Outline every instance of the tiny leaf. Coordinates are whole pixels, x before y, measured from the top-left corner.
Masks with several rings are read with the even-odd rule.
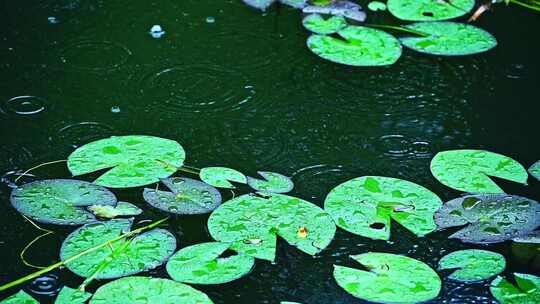
[[[348,18],[355,21],[362,22],[366,20],[366,14],[362,10],[361,6],[359,4],[349,1],[345,1],[342,0],[338,1],[333,1],[325,5],[309,5],[303,8],[303,13],[310,14],[324,14],[329,15],[340,16]]]
[[[265,171],[259,171],[258,174],[262,176],[266,180],[262,180],[250,177],[247,177],[247,182],[250,187],[258,191],[264,192],[277,193],[286,193],[292,191],[294,185],[291,179],[281,174]]]
[[[348,25],[344,17],[340,16],[333,16],[325,20],[321,15],[317,14],[310,14],[305,17],[302,22],[304,27],[308,30],[314,33],[323,35],[332,34],[337,32],[343,29]]]
[[[506,266],[505,258],[500,254],[491,251],[471,249],[453,252],[443,257],[439,262],[439,270],[456,269],[449,277],[451,279],[463,282],[474,282],[488,279],[502,272]]]
[[[538,180],[540,181],[540,161],[538,161],[532,165],[529,169],[529,173]]]
[[[93,205],[88,207],[87,209],[97,216],[101,218],[112,219],[112,218],[128,216],[135,216],[139,215],[144,211],[131,203],[125,202],[118,202],[115,207],[108,205]]]
[[[222,167],[209,167],[201,169],[199,176],[204,182],[215,187],[221,188],[225,188],[234,189],[235,187],[229,181],[245,184],[247,183],[247,179],[245,175],[238,171],[230,168]]]

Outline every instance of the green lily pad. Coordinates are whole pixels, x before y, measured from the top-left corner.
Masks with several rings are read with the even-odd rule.
[[[371,1],[368,5],[368,9],[372,11],[385,11],[387,8],[386,4],[382,2],[378,1]]]
[[[270,261],[275,259],[276,240],[277,234],[291,245],[308,254],[315,255],[326,247],[332,241],[336,229],[331,217],[325,211],[313,204],[301,199],[280,194],[273,194],[267,198],[260,197],[253,195],[242,195],[223,204],[210,215],[208,222],[208,228],[211,235],[215,240],[232,243],[231,249],[243,254]]]
[[[454,0],[448,1],[426,0],[388,0],[387,5],[388,9],[392,15],[399,19],[409,21],[438,21],[456,18],[464,15],[470,12],[474,8],[475,0]]]
[[[200,214],[209,213],[219,206],[222,200],[220,192],[213,187],[205,183],[195,180],[187,178],[175,177],[161,180],[171,191],[171,192],[145,188],[143,194],[144,200],[154,207],[170,213],[181,214]]]
[[[229,182],[230,181],[245,184],[247,183],[247,179],[245,175],[238,171],[230,168],[222,167],[208,167],[201,169],[199,175],[200,179],[206,183],[215,187],[222,188],[226,188],[233,189],[236,187]]]
[[[120,279],[113,281],[102,286],[96,291],[94,297],[90,300],[89,304],[138,304],[142,303],[177,304],[213,304],[212,300],[204,293],[184,284],[166,279],[134,276]]]
[[[503,155],[483,150],[451,150],[449,151],[440,152],[431,160],[431,171],[435,178],[448,187],[465,192],[474,193],[503,193],[505,192],[488,177],[491,176],[524,184],[527,183],[528,174],[524,167],[516,161]]]
[[[21,290],[17,293],[1,301],[0,300],[0,304],[38,304],[40,303],[25,292]]]
[[[443,203],[438,196],[424,187],[408,181],[393,178],[373,176],[366,176],[350,180],[335,187],[328,195],[325,201],[325,210],[330,213],[339,227],[352,233],[374,239],[388,240],[390,236],[391,219],[393,219],[413,233],[419,236],[423,236],[435,230],[436,226],[432,217]]]
[[[66,286],[64,286],[61,290],[57,297],[55,301],[55,304],[82,304],[86,303],[88,299],[92,298],[92,294],[87,292],[82,291],[78,289],[74,289]]]
[[[294,184],[290,178],[281,174],[265,171],[259,171],[258,174],[262,176],[266,180],[262,180],[250,177],[247,177],[247,182],[250,187],[258,191],[264,192],[277,193],[285,193],[290,192],[294,188]]]
[[[540,161],[538,161],[532,165],[529,169],[529,173],[538,180],[540,181]]]
[[[97,279],[110,279],[134,274],[154,268],[164,263],[174,252],[176,248],[176,239],[169,231],[161,229],[154,229],[130,239],[122,239],[91,253],[85,255],[67,264],[67,268],[81,277],[88,277],[93,276]],[[84,251],[104,243],[128,232],[133,222],[127,219],[116,219],[105,222],[98,222],[85,225],[71,233],[63,242],[60,252],[60,257],[63,261]]]
[[[501,254],[485,250],[469,249],[453,252],[443,257],[439,262],[439,270],[456,269],[449,277],[451,279],[463,282],[472,282],[485,280],[501,273],[506,268],[506,260]]]
[[[10,201],[14,208],[21,213],[41,223],[46,223],[64,225],[80,225],[91,222],[96,220],[95,216],[84,208],[93,205],[100,205],[115,206],[117,202],[115,195],[106,188],[90,183],[78,180],[56,179],[54,180],[46,180],[33,182],[25,184],[13,190],[11,194]]]
[[[530,199],[518,196],[512,196],[504,194],[496,194],[492,195],[485,194],[481,195],[469,195],[452,200],[443,205],[440,210],[436,212],[435,219],[438,227],[442,229],[453,227],[457,227],[466,225],[466,227],[451,235],[450,238],[457,238],[469,243],[494,243],[501,242],[528,235],[540,226],[540,204]]]
[[[127,216],[136,216],[142,214],[143,210],[132,204],[127,202],[118,202],[116,206],[104,205],[93,205],[87,208],[90,211],[95,215],[101,218],[111,219],[113,218]]]
[[[502,304],[525,304],[540,303],[540,277],[529,274],[514,273],[514,276],[517,286],[516,286],[507,280],[501,277],[497,277],[490,285],[490,290],[493,296]]]
[[[313,5],[309,5],[303,8],[303,13],[308,14],[321,14],[338,16],[342,16],[355,21],[360,22],[364,22],[366,18],[366,13],[362,9],[360,5],[354,2],[342,0],[337,1],[319,1]]]
[[[305,17],[302,22],[304,27],[308,30],[314,33],[324,35],[336,33],[340,30],[344,29],[348,25],[344,17],[340,16],[333,16],[325,20],[321,15],[317,14],[310,14]]]
[[[365,300],[380,303],[416,303],[430,300],[438,296],[441,288],[441,281],[436,272],[423,262],[404,256],[385,253],[367,253],[358,255],[350,256],[355,260],[367,268],[368,271],[334,265],[334,277],[339,286],[355,297]]]
[[[166,266],[167,272],[173,280],[184,283],[199,284],[220,284],[230,282],[240,278],[250,272],[254,264],[254,258],[242,254],[221,258],[220,257],[232,244],[216,242],[198,244],[188,247],[182,249],[172,256]]]
[[[243,0],[246,4],[254,8],[264,11],[274,3],[279,1],[280,2],[286,5],[296,8],[302,8],[307,5],[308,0]]]
[[[468,24],[451,22],[421,22],[404,26],[406,28],[427,34],[429,36],[417,37],[411,37],[399,38],[403,45],[418,52],[443,56],[460,56],[476,54],[488,51],[497,46],[497,40],[489,32],[474,26]]]
[[[160,178],[165,178],[176,172],[178,168],[182,166],[185,159],[184,149],[176,141],[150,136],[130,135],[132,136],[121,136],[98,140],[78,148],[69,156],[67,164],[70,171],[74,176],[86,174],[106,169],[110,169],[96,180],[96,184],[112,188],[125,188],[142,186],[158,182]]]
[[[395,37],[383,31],[366,27],[358,26],[349,26],[344,29],[337,32],[344,39],[338,39],[333,37],[322,35],[311,35],[307,41],[307,45],[310,50],[317,55],[325,59],[336,63],[353,66],[379,66],[390,65],[396,62],[401,55],[402,51],[401,45]]]

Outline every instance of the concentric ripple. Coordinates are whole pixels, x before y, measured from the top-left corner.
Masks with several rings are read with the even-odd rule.
[[[301,197],[308,198],[313,202],[321,205],[328,193],[335,187],[341,183],[358,176],[361,176],[361,173],[355,173],[348,168],[342,165],[320,164],[316,164],[298,169],[292,174],[292,178],[295,185],[296,191],[300,191]]]
[[[105,71],[114,70],[127,63],[132,53],[130,49],[123,45],[115,42],[105,41],[81,41],[68,46],[62,50],[61,49],[60,58],[61,62],[66,65],[77,70],[101,72]]]
[[[26,95],[24,96],[20,96],[14,97],[8,100],[2,105],[0,109],[3,113],[10,114],[25,116],[29,116],[36,115],[42,113],[47,110],[48,106],[46,100],[40,97],[34,96]]]
[[[74,149],[92,141],[108,137],[115,135],[115,129],[107,125],[97,122],[80,122],[67,125],[63,127],[58,130],[56,136],[56,140],[62,144],[68,147],[74,148]]]
[[[52,296],[58,293],[62,287],[59,281],[58,276],[52,274],[48,274],[37,278],[30,283],[28,287],[29,291],[35,294],[42,295]]]

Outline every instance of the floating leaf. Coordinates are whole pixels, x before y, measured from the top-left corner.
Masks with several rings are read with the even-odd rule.
[[[295,8],[302,8],[306,6],[308,1],[309,0],[243,0],[246,4],[254,8],[264,11],[274,3],[279,1],[280,2]]]
[[[75,150],[68,158],[68,167],[72,174],[76,176],[94,172],[105,169],[110,169],[96,180],[95,184],[113,188],[122,188],[142,186],[158,182],[160,178],[165,178],[176,172],[178,168],[182,166],[185,158],[185,153],[181,145],[175,141],[151,136],[144,136],[133,135],[113,137],[99,140],[85,145]]]
[[[514,277],[517,284],[517,287],[507,280],[499,276],[490,284],[490,290],[493,296],[502,304],[525,304],[540,303],[540,277],[529,274],[514,273]]]
[[[55,301],[55,304],[81,304],[86,303],[88,299],[92,298],[92,294],[87,292],[82,291],[78,289],[74,289],[66,286],[64,286],[61,290],[57,297]]]
[[[456,18],[464,15],[470,12],[474,8],[475,0],[394,0],[388,0],[387,5],[388,9],[392,15],[402,20],[411,21],[438,21]]]
[[[157,190],[148,188],[144,189],[143,196],[145,200],[152,206],[170,213],[181,214],[202,214],[210,212],[219,206],[222,200],[220,192],[213,187],[205,183],[195,180],[187,178],[174,177],[174,178],[163,179],[162,182],[172,191],[170,192]]]
[[[330,213],[339,227],[352,233],[374,239],[388,240],[390,236],[390,230],[391,218],[418,236],[422,236],[435,230],[436,226],[433,220],[433,215],[443,203],[437,195],[425,188],[414,183],[399,179],[374,176],[366,176],[350,180],[335,187],[328,195],[325,201],[325,210]]]
[[[467,24],[451,22],[421,22],[404,26],[407,28],[430,35],[422,37],[408,37],[400,39],[404,46],[419,52],[435,55],[446,56],[459,56],[476,54],[488,51],[497,46],[497,40],[491,34],[484,30],[474,26]]]
[[[538,161],[532,165],[529,169],[529,173],[538,180],[540,181],[540,161]]]
[[[167,279],[134,276],[120,279],[113,281],[102,286],[97,290],[94,296],[89,303],[92,304],[124,304],[147,303],[172,304],[212,304],[213,302],[209,299],[207,295],[187,285]]]
[[[261,259],[272,261],[275,259],[276,239],[277,234],[291,245],[308,254],[314,255],[326,247],[332,240],[336,229],[331,217],[317,206],[299,198],[278,194],[273,194],[268,199],[252,195],[243,195],[223,204],[211,214],[208,223],[208,228],[212,237],[219,241],[233,243],[231,247],[235,251]],[[304,226],[310,233],[304,238],[297,235],[298,229]]]
[[[162,264],[172,255],[176,248],[176,238],[169,232],[162,229],[154,229],[127,240],[123,239],[116,241],[107,246],[85,255],[67,264],[67,268],[78,275],[84,277],[93,276],[97,279],[111,279],[134,274],[154,268]],[[85,225],[71,233],[63,242],[60,253],[60,257],[63,261],[82,252],[111,240],[130,230],[133,221],[126,219],[116,219],[105,222],[98,222]]]
[[[295,8],[303,8],[308,4],[308,0],[278,0],[282,3]]]
[[[367,268],[368,271],[334,265],[334,277],[338,285],[354,296],[364,300],[380,303],[414,303],[426,301],[435,298],[439,294],[441,287],[441,281],[436,272],[423,262],[404,256],[385,253],[366,253],[358,255],[350,256],[355,260]]]
[[[506,266],[505,258],[501,254],[485,250],[469,249],[453,252],[443,257],[439,262],[439,270],[456,269],[449,277],[451,279],[463,282],[474,282],[488,279],[502,272]]]
[[[431,160],[431,171],[435,178],[448,187],[465,192],[476,193],[505,193],[488,177],[491,176],[516,182],[526,184],[528,176],[527,172],[523,166],[516,161],[503,155],[483,150],[451,150],[449,151],[440,152]]]
[[[206,183],[215,187],[222,188],[226,188],[233,189],[236,187],[229,182],[230,181],[246,184],[247,183],[247,179],[245,175],[238,171],[230,168],[222,167],[208,167],[202,169],[199,175],[200,179]]]
[[[118,202],[116,206],[104,205],[93,205],[88,208],[93,214],[101,218],[105,218],[110,219],[117,217],[128,216],[135,216],[139,215],[144,211],[131,203],[125,202]]]
[[[540,226],[540,204],[530,199],[518,196],[512,196],[504,194],[496,194],[492,195],[469,195],[452,200],[444,205],[435,215],[435,220],[440,229],[451,227],[455,227],[467,225],[466,227],[451,235],[450,238],[457,238],[469,243],[496,243],[527,235],[536,229]]]
[[[366,14],[362,10],[361,6],[356,3],[349,1],[336,1],[330,3],[326,5],[309,5],[303,8],[303,13],[310,14],[324,14],[329,15],[340,16],[348,18],[359,22],[363,22],[366,18]]]
[[[250,272],[254,264],[254,258],[242,254],[221,258],[219,257],[232,245],[227,243],[212,242],[193,245],[182,249],[172,256],[166,266],[167,271],[173,280],[180,282],[196,284],[220,284],[230,282],[240,278]]]
[[[21,290],[17,293],[1,301],[0,300],[0,304],[38,304],[40,303],[25,292]]]
[[[358,26],[349,26],[337,33],[344,39],[338,39],[333,37],[315,34],[310,36],[307,41],[307,45],[310,50],[317,55],[325,59],[336,63],[354,66],[377,66],[390,65],[396,62],[401,55],[402,51],[401,45],[397,39],[391,35],[383,31],[366,27]]]
[[[46,223],[64,225],[80,225],[91,222],[96,220],[95,216],[83,208],[92,205],[103,205],[112,206],[116,205],[117,200],[114,194],[105,188],[94,184],[78,180],[54,179],[33,182],[25,184],[13,190],[10,199],[12,205],[21,213],[41,223]]]
[[[368,5],[368,9],[369,9],[372,11],[385,11],[387,8],[386,4],[382,2],[378,1],[371,1]]]
[[[259,171],[258,174],[262,176],[266,180],[262,180],[250,177],[247,177],[247,182],[250,187],[258,191],[264,192],[277,193],[286,193],[291,191],[294,187],[292,180],[288,177],[281,174],[265,171]]]
[[[344,17],[340,16],[333,16],[325,20],[321,15],[317,14],[310,14],[305,17],[302,22],[304,27],[308,30],[317,34],[326,35],[335,33],[343,29],[348,25]]]
[[[538,244],[540,244],[540,231],[534,231],[526,235],[515,238],[514,238],[511,240],[517,243]]]

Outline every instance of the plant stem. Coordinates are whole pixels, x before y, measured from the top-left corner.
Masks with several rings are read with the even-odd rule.
[[[180,171],[184,171],[182,172],[190,173],[195,175],[199,175],[199,172],[198,172],[187,167],[184,166],[177,169]]]
[[[14,182],[17,183],[22,177],[27,175],[30,172],[34,170],[44,166],[58,163],[63,162],[67,162],[67,160],[55,160],[57,161],[53,161],[40,164],[27,170],[15,179]]]
[[[510,0],[510,3],[513,3],[526,8],[540,12],[540,7],[533,5],[528,4],[515,0]],[[533,3],[537,3],[535,0]]]
[[[402,27],[396,26],[385,25],[371,24],[364,24],[365,26],[372,27],[384,28],[396,30],[410,33],[426,37],[431,35],[418,31]]]

